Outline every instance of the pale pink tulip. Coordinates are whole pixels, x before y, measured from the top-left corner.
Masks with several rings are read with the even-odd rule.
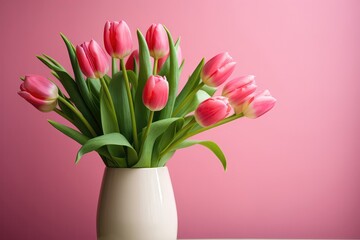
[[[252,75],[247,75],[249,76],[244,76],[236,78],[226,83],[226,84],[223,89],[222,95],[229,98],[229,100],[230,104],[234,107],[236,107],[244,103],[244,102],[250,94],[254,93],[255,92],[257,87],[255,83],[255,77]]]
[[[139,54],[138,50],[134,50],[130,55],[127,60],[126,65],[126,69],[129,70],[135,71],[135,61],[136,63],[136,64],[139,68]]]
[[[104,76],[108,72],[109,68],[109,63],[108,58],[105,52],[95,40],[91,40],[90,42],[85,42],[81,44],[76,47],[76,55],[79,62],[80,67],[82,71],[87,77],[92,78],[100,78]]]
[[[226,117],[227,117],[231,110],[231,107],[226,97],[219,96],[217,97],[213,97],[208,99],[201,103],[200,103],[195,112],[195,118],[199,125],[203,126],[204,127],[212,125],[222,120]]]
[[[232,73],[234,71],[236,63],[232,58],[226,51],[225,53],[221,53],[215,56],[208,61],[204,66],[201,73],[201,78],[204,83],[209,86],[213,87],[217,87],[226,81]]]
[[[165,57],[169,52],[169,46],[167,34],[162,24],[152,24],[148,30],[147,31],[146,35],[146,39],[150,53],[150,54],[153,58],[158,59]]]
[[[182,53],[180,45],[179,45],[176,50],[177,59],[178,63],[179,68],[181,64],[183,59],[182,58]],[[158,59],[158,72],[159,72],[168,58],[169,56],[169,54],[166,54],[168,55],[162,58]]]
[[[168,99],[169,90],[169,86],[167,81],[165,77],[159,76],[150,76],[147,81],[144,88],[142,99],[145,106],[152,111],[158,111],[162,109],[166,106]]]
[[[24,81],[20,86],[21,91],[18,92],[18,94],[34,106],[34,107],[43,112],[47,112],[51,111],[56,108],[57,104],[58,93],[58,89],[56,85],[52,82],[45,78],[41,76],[35,75],[26,75]]]
[[[275,98],[271,96],[270,91],[266,90],[262,92],[252,96],[241,106],[241,111],[244,115],[245,117],[252,118],[256,118],[261,116],[273,108],[276,102]],[[238,114],[240,109],[235,109],[235,110]]]
[[[115,21],[109,22],[111,21],[107,21],[104,28],[104,42],[105,48],[109,55],[115,58],[123,59],[131,53],[133,43],[132,40],[132,36],[129,28],[126,22],[122,20],[122,21],[119,22]]]

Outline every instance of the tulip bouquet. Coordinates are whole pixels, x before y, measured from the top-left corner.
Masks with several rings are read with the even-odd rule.
[[[179,39],[175,42],[167,29],[162,24],[153,24],[147,31],[145,38],[139,30],[137,32],[138,50],[133,50],[133,42],[131,32],[125,21],[105,23],[104,38],[106,53],[95,40],[75,46],[61,33],[68,51],[73,71],[73,76],[58,62],[46,54],[37,57],[51,70],[52,75],[62,84],[61,89],[53,82],[44,77],[36,75],[27,75],[21,78],[23,82],[20,87],[19,95],[25,99],[40,111],[45,112],[54,111],[72,124],[77,129],[49,120],[49,123],[61,132],[82,145],[76,156],[76,164],[84,154],[93,151],[98,153],[107,167],[134,168],[164,167],[176,150],[199,144],[211,150],[226,169],[226,159],[218,145],[211,141],[188,140],[192,136],[243,117],[257,118],[271,109],[276,101],[267,90],[258,93],[253,75],[239,77],[227,82],[220,96],[214,96],[218,87],[228,79],[234,70],[236,63],[228,53],[221,53],[206,62],[202,59],[190,76],[184,87],[179,92],[178,87],[179,77],[184,63],[182,59]]]

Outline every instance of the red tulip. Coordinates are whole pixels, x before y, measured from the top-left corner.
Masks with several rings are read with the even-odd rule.
[[[87,77],[92,78],[100,78],[104,76],[108,72],[109,68],[109,63],[107,55],[104,51],[95,40],[91,40],[90,42],[86,42],[76,47],[76,55],[79,62],[80,67],[82,71]]]
[[[275,98],[271,96],[270,91],[266,90],[261,93],[259,93],[250,97],[241,107],[241,111],[244,115],[245,116],[249,118],[256,118],[261,116],[273,108],[276,102]],[[235,110],[238,114],[239,110],[240,109],[236,109]]]
[[[34,106],[34,107],[43,112],[47,112],[51,111],[56,108],[57,104],[58,93],[58,89],[56,85],[52,82],[45,78],[41,76],[35,75],[26,75],[24,82],[20,86],[21,91],[18,92],[18,94]]]
[[[147,31],[146,35],[146,39],[150,53],[150,54],[153,58],[158,59],[165,57],[169,52],[169,46],[167,34],[162,24],[152,24],[148,30]]]
[[[234,107],[236,107],[244,103],[248,96],[256,91],[257,86],[255,84],[255,76],[251,75],[240,77],[232,80],[227,83],[226,84],[223,89],[222,95],[229,98],[229,100],[230,104]]]
[[[145,106],[152,111],[158,111],[162,109],[166,106],[168,99],[169,90],[169,86],[167,81],[165,77],[159,76],[150,76],[145,85],[142,98]]]
[[[132,38],[130,30],[126,22],[125,21],[121,21],[119,22],[115,21],[111,22],[107,21],[104,28],[104,42],[105,48],[109,55],[115,58],[117,58],[122,59],[130,54],[132,49]]]
[[[204,127],[212,125],[224,119],[230,113],[231,109],[231,107],[226,97],[219,96],[217,97],[213,97],[208,99],[201,103],[200,103],[195,112],[195,118],[199,125],[203,126]]]
[[[135,71],[136,70],[135,67],[135,61],[136,63],[136,64],[139,68],[139,54],[138,50],[134,50],[130,55],[127,60],[126,65],[126,69],[129,70]]]
[[[234,71],[236,63],[232,58],[226,51],[225,53],[221,53],[217,55],[212,58],[207,62],[206,63],[203,68],[201,74],[202,81],[207,85],[212,87],[216,87],[220,85],[225,82],[232,73]]]

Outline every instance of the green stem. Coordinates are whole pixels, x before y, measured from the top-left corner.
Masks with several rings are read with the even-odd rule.
[[[123,59],[120,59],[121,70],[122,70],[124,76],[126,88],[128,99],[130,110],[132,126],[133,136],[134,142],[134,146],[137,151],[139,146],[138,141],[137,130],[135,114],[133,100],[130,88],[129,80],[128,77],[127,72],[124,61]]]
[[[158,61],[158,60],[156,57],[154,60],[153,73],[153,75],[157,75]]]
[[[204,84],[202,81],[193,91],[189,93],[176,109],[175,109],[173,113],[173,117],[177,115],[180,111],[186,104],[189,100],[191,100],[194,96],[204,85]]]
[[[112,57],[112,76],[113,78],[116,73],[117,71],[116,59],[117,60],[116,58]]]
[[[243,117],[243,115],[242,113],[237,115],[235,114],[229,117],[222,120],[217,123],[210,126],[205,127],[189,133],[180,138],[174,142],[160,153],[160,158],[170,151],[179,144],[188,138],[203,132],[219,126]]]
[[[65,99],[59,95],[58,100],[65,104],[68,108],[74,112],[77,117],[81,120],[88,129],[93,136],[96,137],[97,135],[92,127],[89,123],[84,117],[81,113],[81,112],[77,110],[74,106]]]
[[[147,126],[144,134],[142,140],[142,145],[144,145],[146,139],[150,129],[152,121],[153,121],[154,113],[154,111],[150,111],[150,115],[149,117]]]

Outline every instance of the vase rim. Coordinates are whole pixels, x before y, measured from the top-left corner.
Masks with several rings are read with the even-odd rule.
[[[141,168],[124,168],[108,167],[106,165],[105,169],[116,169],[121,170],[119,169],[124,170],[147,170],[162,169],[167,169],[167,166],[159,167],[151,167],[145,168],[147,167]]]

